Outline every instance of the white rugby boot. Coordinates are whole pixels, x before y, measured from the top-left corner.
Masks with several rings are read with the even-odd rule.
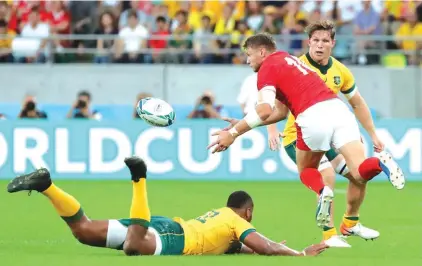
[[[317,226],[321,228],[321,229],[329,225],[331,218],[330,211],[331,213],[331,204],[334,197],[334,193],[333,193],[332,189],[327,186],[325,186],[320,196],[319,195],[319,199],[317,207],[316,216]]]
[[[351,246],[344,238],[344,237],[337,235],[335,235],[330,238],[324,241],[324,243],[331,247],[347,248],[351,248]]]
[[[380,160],[380,166],[385,174],[386,174],[390,182],[396,189],[400,190],[404,188],[405,184],[405,178],[403,173],[401,169],[398,165],[393,159],[391,155],[387,152],[385,151],[381,151],[377,156]]]
[[[355,226],[348,228],[343,224],[340,226],[340,230],[343,235],[343,236],[347,237],[352,236],[356,236],[360,237],[365,240],[372,240],[377,239],[380,235],[381,234],[377,231],[364,226],[360,223],[357,223]]]

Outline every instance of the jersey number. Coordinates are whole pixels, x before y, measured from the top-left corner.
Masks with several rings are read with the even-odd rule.
[[[310,72],[316,72],[313,70],[304,63],[301,60],[294,56],[287,56],[289,57],[285,57],[285,59],[288,65],[293,66],[294,66],[305,75],[306,75]]]
[[[220,214],[219,212],[215,211],[211,211],[209,212],[204,215],[197,218],[195,219],[198,221],[204,224],[205,222],[206,224],[207,219],[212,218]]]

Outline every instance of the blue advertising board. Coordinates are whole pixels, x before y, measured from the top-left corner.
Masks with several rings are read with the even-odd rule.
[[[113,123],[93,121],[69,121],[55,122],[39,120],[35,121],[2,121],[0,129],[0,178],[8,178],[41,167],[48,167],[54,178],[83,179],[127,179],[129,174],[123,161],[126,156],[137,154],[148,162],[149,176],[155,179],[228,180],[297,180],[297,172],[295,166],[282,148],[278,153],[268,150],[266,128],[256,129],[241,137],[225,152],[212,155],[205,149],[212,139],[211,135],[213,131],[226,126],[225,122],[205,120],[197,121],[180,121],[167,128],[150,127],[141,121],[131,121],[119,123]],[[378,134],[385,143],[387,148],[403,169],[408,180],[422,180],[422,120],[386,120],[377,122]],[[363,134],[368,156],[374,155],[367,135]],[[377,180],[386,180],[381,175]],[[281,123],[280,128],[285,124]]]

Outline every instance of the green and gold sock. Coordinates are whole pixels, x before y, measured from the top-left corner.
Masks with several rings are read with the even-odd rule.
[[[323,230],[323,240],[327,240],[333,236],[337,235],[337,231],[335,227],[324,227]]]
[[[342,221],[343,225],[347,228],[350,228],[356,226],[359,221],[359,217],[357,216],[347,216],[346,213],[343,217]]]
[[[151,218],[150,210],[148,204],[147,192],[146,185],[146,178],[140,178],[139,182],[132,182],[133,186],[133,191],[132,202],[130,211],[130,215],[131,223],[140,225],[148,229]]]
[[[60,216],[67,222],[74,222],[80,220],[84,214],[80,204],[74,197],[65,192],[54,184],[50,184],[52,185],[41,193],[45,195],[49,199]]]

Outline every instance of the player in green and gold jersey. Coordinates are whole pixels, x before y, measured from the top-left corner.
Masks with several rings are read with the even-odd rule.
[[[125,159],[125,163],[130,170],[132,182],[132,201],[129,219],[116,219],[100,220],[90,219],[82,209],[80,203],[72,196],[61,189],[52,182],[49,171],[43,168],[28,174],[16,177],[8,184],[7,189],[9,193],[35,190],[47,197],[61,218],[65,221],[75,237],[84,245],[122,250],[128,255],[217,255],[237,253],[250,254],[288,256],[316,256],[328,248],[330,243],[321,243],[309,246],[302,251],[298,251],[291,249],[282,243],[277,243],[258,233],[251,223],[254,206],[252,197],[244,191],[235,191],[229,197],[225,207],[214,209],[194,219],[186,220],[177,217],[173,219],[161,216],[151,216],[148,200],[146,183],[147,175],[147,167],[144,161],[138,157],[134,156]]]
[[[362,125],[370,134],[373,141],[375,150],[379,151],[383,150],[384,146],[375,133],[375,127],[371,118],[370,110],[358,90],[353,75],[347,67],[331,56],[331,51],[335,44],[335,26],[333,22],[325,20],[311,24],[307,27],[307,31],[309,38],[309,52],[299,58],[304,62],[320,76],[331,90],[337,93],[341,92],[349,102]],[[363,226],[359,221],[359,209],[363,201],[366,189],[365,185],[356,183],[349,172],[343,157],[333,149],[328,151],[322,160],[319,169],[324,178],[324,183],[333,190],[335,179],[335,173],[342,175],[349,179],[350,181],[347,191],[347,208],[340,227],[342,234],[346,236],[354,235],[359,236],[365,239],[374,239],[379,236],[379,232]],[[287,120],[283,134],[279,133],[275,124],[268,126],[269,141],[270,149],[274,150],[278,149],[281,135],[284,148],[291,159],[296,162],[296,132],[295,119],[291,113]],[[330,227],[323,227],[323,239],[338,238],[336,229],[333,223],[333,218],[331,217]]]

